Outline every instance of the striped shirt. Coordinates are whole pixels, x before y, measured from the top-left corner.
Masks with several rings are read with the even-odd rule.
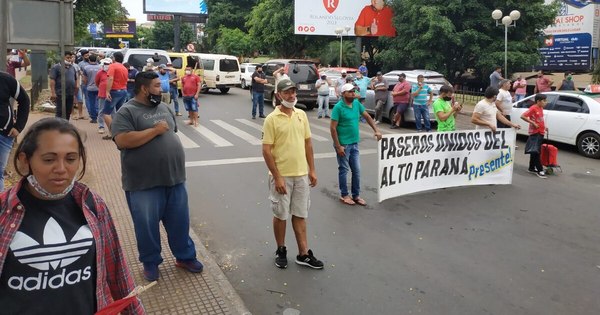
[[[431,92],[431,88],[426,84],[424,84],[422,89],[421,90],[418,95],[413,97],[413,105],[427,105],[427,101],[429,100],[429,95]],[[416,93],[419,89],[419,85],[417,84],[413,84],[412,86],[411,93]]]

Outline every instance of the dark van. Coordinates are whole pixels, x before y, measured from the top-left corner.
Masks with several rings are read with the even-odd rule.
[[[275,79],[273,72],[283,66],[284,72],[296,85],[298,103],[305,105],[307,110],[311,110],[316,107],[317,99],[317,91],[315,84],[318,79],[318,71],[315,63],[309,60],[295,59],[274,59],[263,64],[263,68],[268,82],[265,86],[264,96],[266,101],[270,101],[275,106],[278,102],[275,96]]]

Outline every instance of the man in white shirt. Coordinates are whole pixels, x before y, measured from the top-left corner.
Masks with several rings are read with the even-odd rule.
[[[318,96],[317,102],[318,104],[318,115],[317,113],[319,119],[323,117],[330,118],[329,113],[329,95],[330,91],[329,87],[332,86],[331,80],[327,78],[326,74],[322,74],[320,79],[316,81],[315,86],[317,88]]]
[[[500,113],[510,122],[510,114],[511,114],[513,98],[509,91],[511,84],[510,80],[505,79],[500,82],[498,86],[499,90],[497,98],[495,103]],[[499,121],[497,127],[500,128],[508,128],[510,125],[506,125]]]
[[[495,132],[498,124],[502,123],[508,127],[512,127],[518,129],[521,127],[517,124],[513,123],[500,113],[494,101],[494,100],[499,93],[498,89],[490,86],[485,90],[485,99],[484,99],[477,103],[474,109],[471,122],[476,125],[476,129],[480,129],[482,127],[488,128]]]

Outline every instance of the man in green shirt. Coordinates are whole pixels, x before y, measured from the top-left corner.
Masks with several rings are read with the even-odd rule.
[[[351,83],[347,83],[341,87],[341,98],[333,108],[331,117],[330,130],[336,151],[339,171],[338,176],[342,202],[348,205],[358,204],[363,206],[367,204],[360,196],[360,166],[358,142],[360,141],[359,128],[360,117],[364,117],[373,130],[377,139],[380,140],[382,136],[371,117],[365,110],[364,106],[356,99],[357,93],[355,86]],[[349,195],[347,185],[347,175],[349,170],[352,171],[351,196]]]
[[[462,106],[458,102],[452,103],[452,98],[454,91],[452,87],[447,85],[445,85],[440,88],[440,93],[438,98],[433,104],[433,109],[437,123],[437,129],[439,132],[454,131],[455,129],[455,118],[458,112],[462,111]]]

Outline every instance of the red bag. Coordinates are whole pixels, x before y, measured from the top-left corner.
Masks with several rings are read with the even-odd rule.
[[[541,162],[543,166],[558,166],[557,158],[558,150],[554,145],[548,144],[542,144],[541,153]]]

